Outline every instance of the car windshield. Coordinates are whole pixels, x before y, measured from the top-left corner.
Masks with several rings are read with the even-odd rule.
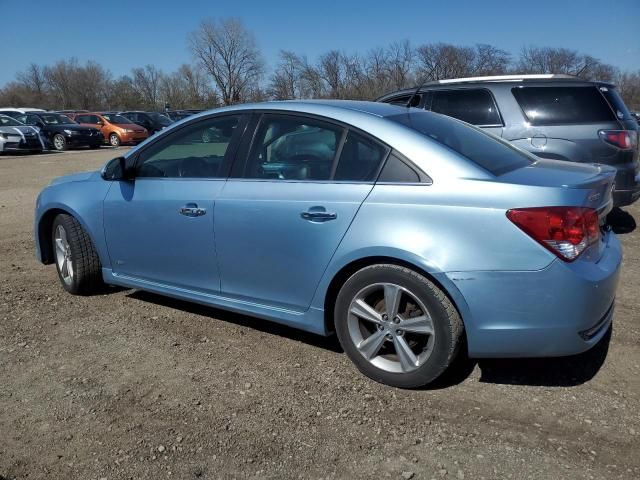
[[[24,125],[20,122],[8,116],[0,116],[0,126],[21,126]]]
[[[45,124],[50,125],[55,125],[74,124],[75,122],[65,115],[61,114],[40,114],[39,116]]]
[[[149,112],[148,115],[155,121],[162,125],[167,126],[171,124],[172,123],[170,119],[164,115],[160,114],[156,112]]]
[[[112,114],[103,114],[102,116],[108,121],[113,124],[131,124],[134,123],[124,116],[120,115]]]
[[[386,117],[393,121],[406,126],[423,134],[463,156],[484,169],[497,176],[533,163],[533,159],[523,152],[500,139],[477,128],[443,115],[419,111],[414,111]]]

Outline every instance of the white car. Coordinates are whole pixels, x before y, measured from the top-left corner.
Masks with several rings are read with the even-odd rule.
[[[13,151],[42,152],[45,147],[39,131],[36,127],[26,125],[11,117],[4,115],[0,115],[0,153]]]

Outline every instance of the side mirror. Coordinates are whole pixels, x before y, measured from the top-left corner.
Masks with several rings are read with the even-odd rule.
[[[108,161],[103,168],[101,172],[101,176],[103,179],[108,181],[133,180],[135,176],[133,168],[127,164],[125,157],[120,156]]]
[[[97,125],[102,126],[104,126],[104,122],[100,120],[98,120],[97,123]]]

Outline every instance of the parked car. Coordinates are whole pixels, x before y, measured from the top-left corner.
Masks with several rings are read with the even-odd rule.
[[[272,320],[326,336],[335,331],[346,354],[365,375],[392,386],[418,387],[439,377],[464,345],[471,357],[518,357],[571,355],[591,348],[610,330],[622,249],[615,234],[604,223],[611,208],[615,169],[604,165],[577,164],[537,158],[498,138],[455,119],[425,111],[372,102],[311,101],[249,104],[215,110],[173,126],[107,164],[101,171],[74,174],[54,180],[37,198],[35,217],[37,259],[46,264],[55,263],[62,286],[73,295],[99,292],[103,283],[141,289]],[[216,143],[202,143],[203,131],[219,131]]]
[[[73,116],[76,115],[83,113],[89,113],[89,111],[87,110],[57,110],[59,111],[55,111],[55,113],[60,113],[66,115],[73,120]]]
[[[181,120],[197,113],[199,113],[203,110],[170,110],[164,112],[164,115],[174,122]]]
[[[122,144],[137,144],[144,140],[148,137],[148,132],[142,127],[133,123],[127,118],[119,114],[106,112],[107,113],[88,113],[78,114],[73,117],[75,121],[82,125],[93,127],[100,130],[109,145],[116,147]]]
[[[618,171],[615,184],[614,201],[616,206],[630,205],[640,197],[640,173],[638,161],[638,126],[624,104],[614,85],[604,82],[591,82],[567,75],[509,75],[505,76],[442,80],[425,84],[413,99],[417,107],[455,117],[480,127],[542,158],[565,160],[582,163],[595,162],[614,166]],[[416,89],[409,89],[387,94],[377,100],[382,102],[405,105]]]
[[[173,123],[171,119],[166,116],[156,112],[127,111],[125,112],[120,112],[120,114],[146,129],[149,133],[150,136],[161,130],[167,127]]]
[[[82,126],[78,124],[65,115],[56,113],[44,112],[29,112],[16,118],[23,123],[28,125],[37,126],[43,139],[48,143],[47,147],[60,151],[65,150],[70,147],[78,147],[87,146],[91,148],[98,148],[104,143],[104,138],[100,130],[93,128]]]
[[[45,112],[45,110],[34,108],[22,108],[2,107],[0,110],[0,114],[16,118],[28,112]]]
[[[0,153],[15,151],[19,151],[33,153],[37,153],[42,151],[44,147],[38,129],[28,126],[9,116],[4,115],[0,115]]]

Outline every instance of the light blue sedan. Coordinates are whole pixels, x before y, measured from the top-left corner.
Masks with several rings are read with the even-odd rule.
[[[55,263],[63,287],[73,295],[100,292],[106,284],[140,289],[251,315],[323,335],[336,333],[345,352],[361,372],[378,382],[406,388],[427,385],[442,374],[462,347],[473,357],[519,357],[571,355],[591,348],[610,328],[621,259],[621,245],[606,223],[615,173],[610,167],[538,159],[468,124],[430,112],[379,103],[335,101],[295,101],[243,105],[215,110],[185,119],[105,165],[102,171],[76,174],[54,180],[38,197],[35,215],[36,256],[43,264]]]

